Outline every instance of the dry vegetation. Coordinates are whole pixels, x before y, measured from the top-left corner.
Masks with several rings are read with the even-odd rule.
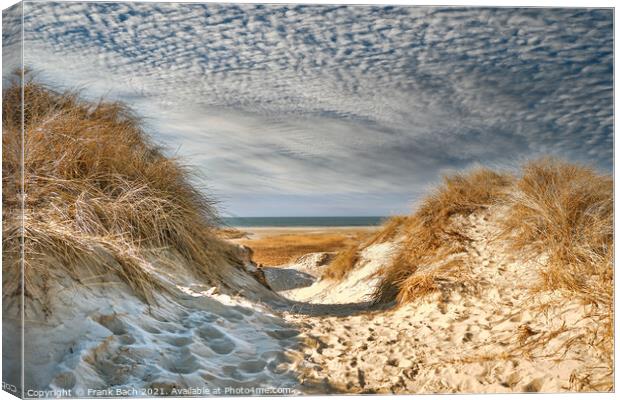
[[[377,301],[390,301],[407,302],[418,296],[437,289],[437,280],[442,281],[458,272],[459,256],[468,240],[452,223],[454,215],[466,216],[493,205],[504,205],[508,213],[502,220],[504,228],[502,239],[508,240],[513,249],[531,257],[546,257],[545,267],[541,269],[540,289],[552,290],[561,289],[597,303],[611,304],[613,291],[613,182],[611,176],[603,176],[586,167],[567,163],[550,157],[526,164],[520,177],[498,173],[485,169],[478,169],[468,173],[445,177],[444,182],[435,192],[421,202],[414,214],[407,217],[396,217],[387,221],[383,228],[365,241],[355,243],[338,254],[325,274],[328,278],[341,279],[354,267],[359,250],[372,244],[400,238],[403,244],[394,262],[386,269],[383,282],[376,295]]]
[[[466,174],[459,174],[444,178],[444,184],[422,202],[415,213],[405,223],[404,231],[406,232],[402,247],[394,262],[387,270],[383,280],[375,296],[378,302],[391,301],[395,296],[399,303],[410,301],[416,297],[438,289],[440,281],[450,279],[455,280],[463,264],[457,256],[465,250],[464,245],[469,239],[451,226],[451,218],[456,215],[466,216],[476,211],[489,206],[503,196],[506,190],[512,183],[512,179],[509,175],[497,173],[487,169],[478,169]]]
[[[372,244],[393,240],[398,237],[404,237],[402,249],[391,266],[385,272],[385,278],[376,296],[378,301],[390,301],[397,296],[400,302],[410,300],[416,296],[436,289],[436,281],[444,275],[453,274],[459,266],[459,262],[450,256],[460,253],[467,238],[450,226],[450,220],[453,215],[468,215],[495,202],[512,182],[512,178],[508,175],[496,173],[487,169],[478,169],[465,175],[458,174],[444,178],[444,184],[422,202],[414,215],[394,217],[388,220],[380,231],[366,241],[356,244],[337,255],[323,276],[332,279],[341,279],[352,269],[355,264],[359,250]],[[416,274],[420,269],[428,272],[429,266],[433,266],[432,273]]]
[[[321,278],[335,280],[343,279],[353,268],[359,259],[359,252],[366,247],[376,243],[382,243],[387,241],[396,239],[399,234],[402,234],[409,217],[403,216],[395,216],[388,219],[378,230],[371,234],[368,234],[365,240],[359,240],[349,243],[344,249],[340,250],[323,274]]]
[[[613,179],[609,176],[602,176],[588,168],[551,159],[544,159],[525,166],[522,176],[509,196],[510,211],[503,221],[505,234],[515,250],[528,252],[535,257],[546,256],[545,268],[541,269],[541,289],[551,290],[562,289],[591,301],[611,304],[613,293]]]
[[[89,268],[94,268],[93,273],[113,271],[139,294],[148,300],[154,283],[148,272],[150,255],[158,253],[161,260],[164,249],[180,255],[208,280],[220,281],[226,273],[224,266],[234,261],[228,244],[216,238],[217,214],[212,200],[190,184],[188,170],[176,161],[163,155],[141,128],[139,119],[123,104],[107,102],[92,103],[80,99],[77,93],[61,93],[29,80],[24,85],[25,121],[24,164],[25,217],[23,229],[26,254],[25,267],[26,295],[39,299],[51,274],[61,268],[77,279]],[[3,169],[4,213],[3,240],[5,283],[14,287],[5,287],[5,295],[15,294],[19,260],[20,218],[10,218],[20,213],[18,174],[20,163],[20,126],[21,120],[20,85],[17,81],[3,92]]]
[[[467,250],[470,239],[459,228],[459,219],[492,206],[492,211],[500,232],[491,240],[521,260],[524,266],[538,265],[537,278],[527,286],[530,300],[539,295],[534,303],[521,305],[534,313],[544,314],[550,309],[560,310],[568,301],[579,300],[589,309],[582,317],[592,323],[570,337],[552,356],[561,358],[573,346],[593,349],[601,358],[602,364],[595,367],[606,371],[590,374],[583,371],[570,382],[578,390],[610,390],[613,371],[613,180],[611,176],[602,175],[590,168],[551,158],[526,163],[518,176],[497,173],[484,169],[446,178],[443,185],[421,203],[413,215],[389,222],[382,231],[375,235],[378,241],[400,239],[402,246],[393,263],[383,270],[381,283],[375,295],[376,302],[408,303],[421,296],[440,290],[443,294],[455,287],[475,286],[476,276],[472,276]],[[535,351],[541,357],[550,342],[561,334],[573,330],[570,325],[546,332],[532,332],[525,324],[518,333],[516,347],[501,354],[486,354],[487,359],[531,357]],[[342,278],[355,266],[356,254],[372,241],[366,241],[341,252],[330,266],[327,277]],[[464,360],[458,357],[458,362],[477,362],[481,359]]]
[[[323,272],[322,278],[335,280],[344,278],[347,274],[359,260],[359,253],[362,247],[357,243],[352,243],[344,249],[337,253],[336,257],[331,261],[328,268]]]
[[[303,255],[314,252],[333,252],[340,251],[355,243],[362,241],[370,232],[357,229],[343,229],[335,232],[309,233],[300,232],[296,233],[271,235],[251,240],[242,240],[238,242],[252,248],[253,252],[253,260],[258,263],[269,266],[275,266],[284,264],[293,261]]]
[[[586,304],[594,306],[593,310],[587,317],[594,321],[586,337],[571,339],[586,341],[604,356],[610,377],[613,372],[613,199],[613,180],[611,176],[601,175],[589,168],[551,159],[542,159],[525,166],[521,179],[517,182],[508,199],[509,212],[503,221],[505,237],[514,250],[543,260],[539,269],[539,286],[531,288],[534,292],[553,291],[563,293],[565,298],[580,299]],[[584,376],[579,379],[584,387],[595,388],[596,384]],[[609,384],[603,379],[603,385]]]

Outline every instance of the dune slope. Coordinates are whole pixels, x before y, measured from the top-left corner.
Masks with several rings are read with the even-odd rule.
[[[320,316],[286,315],[289,322],[300,324],[303,334],[315,339],[314,345],[300,351],[302,378],[328,382],[340,391],[391,393],[613,391],[613,212],[612,179],[584,167],[549,158],[526,164],[522,174],[517,176],[482,170],[446,178],[445,183],[422,202],[413,215],[389,220],[382,231],[364,242],[347,249],[313,270],[313,282],[281,293],[294,300],[332,306],[348,304],[351,313],[343,315],[342,306]],[[301,262],[283,267],[297,271],[305,267]],[[359,306],[366,304],[366,312],[359,312]]]
[[[361,393],[440,393],[606,391],[612,390],[612,348],[606,333],[609,315],[598,305],[568,298],[557,292],[532,292],[531,288],[538,283],[540,259],[526,260],[513,254],[504,243],[496,240],[502,229],[497,217],[506,211],[499,208],[492,208],[455,219],[453,224],[471,239],[459,255],[463,266],[456,279],[446,277],[436,281],[438,289],[394,309],[352,314],[347,316],[328,315],[312,317],[289,314],[286,320],[300,325],[303,335],[314,338],[314,346],[305,347],[297,356],[304,360],[300,365],[302,378],[328,382],[338,390]],[[299,298],[312,291],[311,301],[322,302],[324,298],[338,296],[343,302],[349,292],[337,290],[354,283],[359,292],[361,286],[366,287],[366,296],[359,300],[371,298],[376,280],[375,271],[362,276],[368,264],[385,264],[386,254],[376,253],[378,257],[356,269],[339,283],[320,281],[289,296]]]
[[[21,88],[18,82],[3,92],[4,199],[3,250],[3,379],[25,390],[71,389],[74,396],[95,396],[94,390],[111,390],[114,395],[130,389],[141,390],[137,394],[174,394],[171,389],[206,388],[270,389],[276,387],[292,387],[297,382],[286,351],[297,346],[297,331],[257,301],[278,303],[278,297],[245,271],[243,249],[217,237],[217,213],[213,201],[190,183],[188,170],[152,143],[137,118],[123,104],[84,101],[75,93],[60,93],[31,81],[24,82],[24,217],[22,221],[19,178],[21,145]],[[22,278],[24,290],[24,326],[20,319]],[[20,382],[21,349],[24,353],[24,382]],[[23,276],[19,246],[24,243]]]

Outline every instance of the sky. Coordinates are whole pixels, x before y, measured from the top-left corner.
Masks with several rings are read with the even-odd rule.
[[[479,165],[513,169],[525,160],[548,154],[592,165],[604,172],[613,171],[613,10],[573,9],[464,8],[142,3],[27,3],[25,4],[24,63],[35,70],[41,80],[62,88],[83,88],[85,96],[119,99],[131,105],[143,118],[154,139],[200,171],[195,181],[219,199],[223,213],[229,216],[292,216],[387,215],[409,213],[414,203],[446,174]]]

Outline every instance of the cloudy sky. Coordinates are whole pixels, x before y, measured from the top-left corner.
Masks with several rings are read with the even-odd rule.
[[[87,96],[117,98],[127,101],[144,117],[155,139],[200,169],[200,182],[218,196],[226,213],[236,216],[321,215],[382,215],[409,212],[412,202],[444,173],[479,164],[512,167],[525,159],[548,153],[588,163],[610,173],[613,153],[613,31],[611,10],[565,9],[513,9],[317,6],[118,3],[25,3],[25,61],[45,81],[61,87],[83,87]]]

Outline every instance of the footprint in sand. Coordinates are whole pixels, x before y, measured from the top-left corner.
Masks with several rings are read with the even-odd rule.
[[[529,382],[527,385],[523,386],[523,391],[526,392],[540,392],[542,388],[544,381],[542,378],[536,378]]]
[[[127,329],[123,321],[119,319],[115,313],[110,315],[101,315],[97,318],[97,322],[108,329],[115,335],[123,335],[127,333]]]
[[[255,314],[255,311],[252,309],[247,307],[237,306],[233,309],[236,311],[246,316],[251,316]]]
[[[146,324],[141,326],[141,328],[146,332],[152,334],[160,334],[161,332],[161,330],[149,324]]]
[[[280,375],[286,373],[290,370],[290,364],[286,362],[279,362],[276,360],[274,360],[269,362],[266,366],[268,371],[275,374]]]
[[[55,376],[53,381],[55,386],[62,389],[71,389],[75,386],[76,382],[76,378],[73,372],[69,371],[65,371],[67,372],[62,372]]]
[[[271,351],[267,351],[261,354],[260,358],[266,361],[276,360],[280,359],[284,360],[286,358],[282,352],[283,351],[277,350],[273,350]]]
[[[207,341],[211,340],[212,339],[216,339],[221,338],[225,336],[225,334],[215,327],[210,325],[204,325],[196,330],[196,334],[203,339]]]
[[[252,360],[244,361],[239,364],[239,369],[244,372],[247,373],[258,373],[264,370],[266,366],[267,363],[265,361],[258,359],[260,360]]]
[[[222,372],[226,377],[231,378],[237,381],[244,381],[246,380],[246,376],[240,371],[239,372],[238,366],[234,365],[226,365],[221,368]]]
[[[167,343],[177,347],[181,347],[186,346],[192,343],[193,341],[192,337],[186,336],[167,336],[162,339]]]
[[[241,321],[245,319],[245,317],[244,313],[230,309],[229,309],[225,311],[220,315],[229,322],[237,322]]]
[[[225,336],[218,339],[212,340],[208,342],[208,346],[215,352],[222,355],[232,353],[236,347],[235,343],[230,339]]]
[[[119,337],[119,339],[120,343],[124,345],[129,345],[134,344],[136,340],[132,335],[128,334],[124,334]]]
[[[511,322],[519,322],[521,321],[523,317],[523,313],[519,312],[520,313],[516,313],[508,320]]]
[[[176,354],[174,358],[166,358],[163,360],[162,367],[167,370],[173,373],[180,374],[188,374],[192,373],[196,371],[200,368],[200,364],[195,356],[187,349],[181,349],[178,354]]]
[[[219,316],[208,312],[204,312],[204,313],[200,315],[200,319],[204,322],[207,323],[211,323],[216,321],[219,317]]]

